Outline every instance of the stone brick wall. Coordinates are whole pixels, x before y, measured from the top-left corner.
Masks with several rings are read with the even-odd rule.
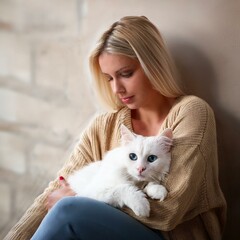
[[[0,217],[0,240],[2,238],[52,178],[68,157],[73,145],[82,129],[100,108],[94,97],[88,70],[87,59],[88,53],[100,33],[113,22],[126,15],[145,15],[159,27],[177,64],[181,77],[191,92],[207,100],[215,112],[218,130],[220,182],[229,206],[227,227],[224,239],[236,239],[240,234],[237,220],[240,215],[239,203],[240,199],[239,184],[239,164],[240,150],[239,146],[240,126],[239,90],[240,86],[239,77],[240,36],[239,31],[240,5],[238,0],[221,1],[217,0],[210,1],[206,0],[199,1],[183,0],[179,1],[141,0],[54,0],[48,1],[30,0],[0,0]]]
[[[87,123],[96,110],[93,99],[89,77],[85,68],[87,59],[85,53],[86,49],[82,43],[84,36],[82,26],[84,19],[84,11],[86,2],[74,0],[30,1],[6,0],[0,2],[0,117],[0,230],[0,240],[32,202],[35,197],[44,189],[50,179],[52,179],[67,158],[72,146],[80,131]]]

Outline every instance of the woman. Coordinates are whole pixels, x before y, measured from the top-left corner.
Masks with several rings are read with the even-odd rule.
[[[220,239],[225,222],[226,210],[226,203],[218,182],[218,168],[216,136],[214,114],[206,102],[194,96],[185,96],[177,82],[173,65],[159,32],[155,26],[145,17],[124,17],[110,27],[101,37],[97,46],[90,56],[90,66],[95,82],[95,86],[101,101],[112,111],[97,117],[83,133],[80,140],[68,161],[58,174],[66,178],[73,171],[92,161],[101,159],[105,152],[119,145],[120,136],[119,127],[123,123],[135,133],[146,136],[156,135],[166,128],[172,128],[174,137],[174,145],[172,149],[172,160],[170,172],[164,182],[169,192],[167,198],[162,202],[151,200],[151,214],[149,218],[139,218],[126,208],[121,211],[103,203],[85,198],[75,198],[73,193],[64,179],[53,181],[41,196],[40,195],[15,227],[11,231],[5,239],[29,239],[34,233],[33,240],[42,239],[139,239]],[[45,218],[47,212],[46,205],[49,212]]]

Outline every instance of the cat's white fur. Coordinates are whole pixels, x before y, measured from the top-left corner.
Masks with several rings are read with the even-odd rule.
[[[76,192],[77,196],[82,196],[91,198],[105,202],[115,207],[123,207],[124,205],[130,208],[138,216],[148,217],[150,214],[150,204],[146,197],[146,193],[150,198],[155,199],[164,200],[167,194],[167,189],[160,183],[164,176],[169,170],[171,158],[170,148],[172,144],[172,133],[171,129],[166,129],[161,135],[152,137],[145,137],[134,134],[123,125],[121,125],[122,142],[121,146],[110,151],[105,155],[102,161],[97,161],[86,166],[69,176],[68,181],[72,189]],[[157,155],[157,160],[151,163],[145,158],[150,155]],[[130,153],[135,153],[138,158],[136,161],[131,160],[129,156]],[[144,189],[139,189],[139,183],[144,183]]]

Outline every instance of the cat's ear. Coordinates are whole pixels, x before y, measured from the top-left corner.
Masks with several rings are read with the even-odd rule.
[[[169,128],[167,128],[159,135],[164,136],[170,138],[168,139],[173,139],[173,134],[171,129]]]
[[[126,145],[135,139],[135,135],[124,125],[122,123],[120,127],[121,133],[121,141],[122,145]]]
[[[164,130],[159,136],[158,140],[160,144],[160,145],[165,152],[169,152],[171,148],[173,141],[173,134],[171,129],[169,128],[168,128]]]

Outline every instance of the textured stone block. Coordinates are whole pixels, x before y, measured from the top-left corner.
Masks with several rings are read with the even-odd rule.
[[[10,76],[15,78],[21,81],[28,82],[30,82],[31,74],[31,49],[30,45],[26,38],[23,36],[12,33],[4,32],[0,32],[0,76]]]
[[[1,195],[0,200],[0,217],[1,215],[0,222],[0,228],[10,219],[11,209],[11,193],[10,186],[8,184],[4,183],[0,183],[0,191]]]
[[[58,148],[59,147],[50,146],[46,144],[45,144],[40,143],[35,145],[30,154],[30,164],[29,168],[30,168],[31,175],[45,176],[50,178],[51,177],[55,177],[57,172],[63,165],[66,159],[66,149]]]
[[[73,34],[77,33],[78,29],[77,16],[77,1],[73,0],[61,0],[43,1],[34,0],[30,1],[22,1],[22,20],[25,32],[32,34],[39,33],[45,33],[49,35],[60,34]]]
[[[22,24],[22,16],[21,9],[22,9],[21,5],[21,1],[17,0],[1,0],[0,5],[0,20],[1,26],[0,24],[0,29],[8,30],[17,30],[17,31],[21,30]]]
[[[37,174],[33,175],[30,174],[26,175],[19,180],[18,185],[14,194],[14,208],[16,215],[17,215],[21,216],[33,202],[36,197],[41,193],[43,192],[43,190],[47,185],[49,180],[49,176],[46,171],[46,173],[41,175]]]
[[[47,42],[38,45],[35,50],[35,78],[38,85],[56,89],[64,92],[68,85],[68,81],[71,69],[71,66],[76,59],[73,59],[73,55],[71,51],[71,45],[66,44],[58,42]]]
[[[42,120],[42,117],[44,117],[44,113],[51,107],[48,104],[48,103],[33,97],[7,89],[0,89],[0,104],[1,108],[0,117],[1,118],[7,121],[16,121],[31,124],[37,123]]]
[[[26,169],[26,157],[25,153],[26,147],[26,143],[22,137],[7,133],[1,132],[0,133],[0,167],[14,172],[17,173],[21,174],[25,173]]]
[[[89,120],[90,117],[93,113],[93,108],[90,104],[86,102],[82,105],[73,106],[63,102],[61,105],[52,104],[37,98],[36,98],[20,93],[6,89],[0,89],[0,105],[1,109],[0,114],[0,119],[11,122],[24,124],[22,125],[31,127],[29,128],[41,129],[51,136],[52,135],[58,135],[56,141],[59,141],[60,136],[67,140],[72,135],[76,136],[80,132],[76,132],[81,125],[82,124]]]

